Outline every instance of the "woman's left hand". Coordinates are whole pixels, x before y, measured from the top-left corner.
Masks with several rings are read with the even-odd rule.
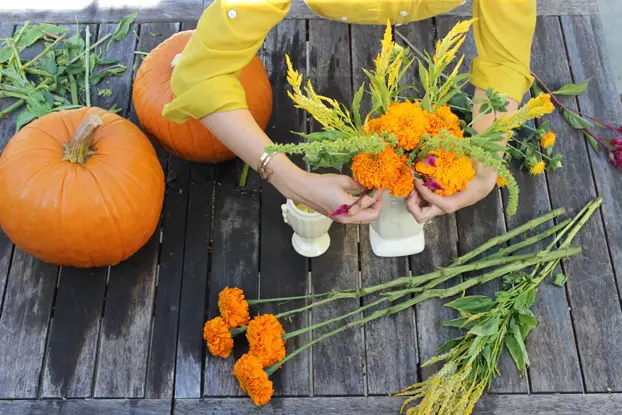
[[[484,166],[480,163],[474,161],[473,164],[476,171],[476,175],[473,181],[469,183],[467,189],[450,196],[441,196],[436,194],[424,185],[424,182],[420,179],[415,179],[415,189],[405,200],[408,210],[413,216],[418,223],[423,223],[436,216],[455,212],[460,209],[474,204],[487,196],[493,189],[496,183],[497,175],[493,170]]]

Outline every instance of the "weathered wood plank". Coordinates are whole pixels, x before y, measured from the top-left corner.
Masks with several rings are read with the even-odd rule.
[[[57,289],[54,316],[50,329],[41,393],[41,397],[91,397],[93,377],[98,343],[102,306],[104,299],[108,267],[89,269],[79,269],[63,266],[60,271],[59,284]],[[88,25],[93,41],[97,40],[98,34],[96,25]],[[99,106],[100,97],[93,91],[92,96],[92,105]],[[75,26],[64,25],[71,33],[75,33]],[[81,28],[81,37],[85,36],[85,29]]]
[[[417,368],[416,328],[414,316],[414,308],[398,314],[370,322],[365,327],[366,353],[366,374],[368,394],[385,394],[396,393],[404,387],[417,381]],[[379,258],[373,254],[369,239],[369,226],[359,226],[362,286],[379,284],[400,276],[408,275],[409,269],[408,258]],[[380,26],[351,26],[353,86],[354,90],[358,90],[363,82],[368,83],[368,79],[361,69],[373,67],[373,61],[379,50],[384,28]],[[388,302],[367,311],[366,315],[377,309],[389,306]],[[364,304],[378,299],[377,295],[364,299]],[[370,102],[366,100],[363,114],[370,110]]]
[[[5,233],[0,228],[0,318],[2,314],[4,294],[11,261],[13,255],[14,245]],[[0,155],[15,131],[14,122],[16,115],[15,111],[10,116],[0,120]],[[13,35],[15,27],[9,24],[0,24],[0,38]],[[0,100],[0,111],[4,110],[12,104],[8,100]]]
[[[28,20],[36,22],[75,23],[76,18],[80,23],[116,23],[131,13],[138,12],[136,23],[151,22],[176,22],[186,20],[198,19],[203,11],[203,0],[164,0],[115,2],[96,0],[81,3],[84,7],[80,7],[79,2],[69,3],[61,3],[51,6],[43,4],[36,0],[26,0],[20,4],[3,3],[0,7],[0,21],[8,23],[20,24]]]
[[[101,399],[60,399],[58,400],[24,400],[0,401],[0,415],[22,414],[39,415],[81,415],[85,414],[94,415],[124,414],[143,415],[159,415],[170,413],[171,409],[171,401],[166,399],[159,400],[151,399],[113,399],[109,400]]]
[[[593,157],[590,166],[590,160],[593,150],[589,148],[580,134],[560,125],[564,122],[558,114],[551,118],[557,121],[557,128],[564,128],[559,150],[567,159],[563,179],[551,175],[550,184],[553,206],[567,206],[573,213],[599,193],[606,199],[601,213],[587,223],[575,241],[583,246],[583,257],[566,261],[564,269],[570,277],[567,286],[586,391],[620,390],[622,386],[622,375],[616,363],[622,358],[622,344],[618,341],[622,336],[622,316],[610,254],[606,248],[608,241],[616,266],[620,257],[614,250],[619,248],[620,220],[612,219],[613,212],[620,208],[620,189],[613,187],[619,180],[619,171],[610,170],[605,157],[601,155]],[[593,36],[586,36],[585,33],[598,33],[601,29],[597,21],[574,19],[563,19],[563,28],[574,78],[581,81],[595,75],[589,90],[579,100],[582,111],[613,121],[620,113],[620,98],[612,98],[609,75],[610,70],[601,68],[609,65],[604,52],[597,50],[602,44],[595,41]],[[561,50],[552,50],[557,44],[550,35],[541,46],[548,56],[559,56],[540,68],[544,82],[555,89],[572,79],[565,57],[559,55]],[[562,102],[576,109],[576,100],[571,98]],[[596,174],[597,188],[590,177],[591,170]],[[610,232],[611,237],[606,238],[605,231]]]
[[[270,184],[264,183],[262,187],[261,202],[261,222],[260,297],[265,298],[273,297],[277,298],[304,295],[308,292],[308,260],[294,251],[291,241],[293,231],[284,221],[280,206],[286,201],[281,194]],[[296,109],[287,95],[288,86],[284,75],[287,71],[284,58],[285,51],[289,54],[293,65],[305,74],[306,58],[306,27],[304,21],[287,21],[280,24],[270,32],[260,54],[268,72],[273,89],[273,115],[266,133],[276,142],[289,142],[301,140],[299,136],[294,135],[289,131],[305,131],[306,122],[304,112]],[[271,377],[277,395],[282,396],[292,395],[303,396],[310,394],[310,382],[309,367],[310,351],[307,351],[291,360]],[[282,305],[275,303],[261,304],[258,310],[262,313],[276,313],[289,309],[301,307],[305,304],[304,300],[288,302]],[[282,320],[285,331],[292,331],[308,325],[309,321],[306,311]],[[289,340],[287,346],[287,351],[293,351],[307,342],[311,335],[307,333]]]
[[[351,62],[349,47],[350,38],[348,26],[332,21],[309,21],[309,62],[311,67],[308,73],[318,93],[333,98],[340,102],[350,102],[352,98]],[[363,331],[360,327],[350,329],[313,347],[313,395],[355,395],[364,393],[363,376],[363,361],[364,341]],[[357,226],[344,226],[335,223],[330,230],[331,246],[327,253],[311,261],[312,283],[312,290],[317,293],[337,289],[354,288],[360,285],[359,274],[357,234]],[[312,321],[316,323],[353,310],[361,302],[348,300],[330,303],[312,310]],[[334,326],[328,326],[313,332],[314,337],[332,330]],[[314,122],[311,129],[318,130],[318,125]]]
[[[190,168],[188,162],[171,155],[168,160],[167,187],[162,217],[159,268],[156,291],[155,304],[149,361],[147,367],[146,398],[173,398],[180,299],[182,282],[190,176]],[[179,30],[180,24],[166,24],[154,25],[146,24],[141,26],[141,34],[137,49],[146,52],[150,51],[163,41]],[[158,34],[154,37],[149,33]]]
[[[333,397],[329,398],[276,398],[262,408],[255,407],[250,399],[229,398],[193,400],[175,400],[174,413],[181,415],[201,414],[205,415],[228,414],[250,414],[269,413],[275,415],[295,414],[300,415],[339,415],[346,414],[369,415],[398,413],[404,399],[395,397]],[[622,394],[586,394],[498,395],[483,395],[476,406],[474,413],[482,415],[499,415],[535,413],[539,415],[570,415],[622,413]]]
[[[538,320],[538,327],[534,329],[527,339],[530,362],[529,375],[532,392],[581,392],[583,385],[566,292],[550,284],[541,284],[534,309]],[[551,202],[547,190],[547,181],[544,175],[532,177],[525,171],[515,172],[515,176],[521,190],[519,209],[514,217],[507,217],[508,226],[513,227],[550,210]],[[556,18],[545,18],[538,21],[534,38],[532,68],[537,73],[546,73],[551,67],[550,60],[558,62],[558,65],[564,65],[565,57],[562,34]],[[563,154],[574,151],[564,146],[569,140],[576,141],[569,128],[560,117],[554,116],[551,120],[551,129],[557,133],[561,147],[555,149]],[[580,166],[566,163],[564,170],[553,172],[548,174],[552,192],[557,192],[560,181],[573,180],[563,171],[570,168],[579,170]],[[548,246],[549,241],[538,244],[534,247],[540,249]],[[589,177],[590,171],[580,173]],[[551,47],[560,47],[553,53]]]
[[[27,0],[14,5],[7,3],[0,6],[0,21],[8,23],[20,24],[27,20],[41,22],[72,23],[76,18],[82,23],[103,23],[116,22],[133,12],[138,11],[137,22],[170,22],[197,19],[201,14],[204,8],[212,4],[214,0],[165,0],[138,5],[131,1],[113,3],[94,0],[84,7],[51,7],[43,5],[36,0]],[[596,15],[598,11],[598,5],[596,1],[572,0],[539,0],[538,5],[538,15]],[[293,0],[287,19],[319,19],[306,5],[303,0]],[[465,4],[449,12],[448,15],[468,16],[472,15],[472,0],[468,0]]]
[[[177,358],[175,370],[175,397],[201,397],[203,362],[203,347],[202,329],[204,322],[206,306],[206,298],[210,260],[209,252],[213,195],[213,169],[211,165],[192,164],[190,172],[190,183],[183,269],[183,277],[179,321],[179,332],[177,340]]]
[[[33,398],[37,396],[44,352],[58,274],[58,267],[39,261],[16,248],[10,271],[5,296],[5,302],[0,322],[0,344],[4,345],[0,354],[0,398]]]
[[[219,164],[217,168],[212,237],[212,254],[211,273],[209,278],[208,313],[207,319],[219,315],[217,302],[219,293],[226,287],[236,287],[242,289],[248,298],[257,298],[259,281],[258,276],[259,230],[260,209],[259,204],[259,177],[255,172],[250,173],[245,189],[238,187],[242,164],[238,159],[230,162]],[[243,394],[231,372],[236,359],[247,351],[244,336],[238,336],[232,355],[226,359],[214,357],[206,351],[203,394],[207,396],[233,396]]]
[[[153,300],[159,245],[160,233],[157,229],[153,236],[139,252],[124,262],[110,269],[97,361],[94,392],[94,397],[144,397],[146,368],[150,338]],[[111,108],[115,103],[124,110],[120,113],[126,116],[130,107],[132,71],[128,71],[116,80],[118,84],[111,97],[101,103]],[[108,55],[115,56],[128,68],[132,69],[137,40],[132,32],[139,28],[135,23],[130,29],[130,34],[123,40],[111,44]],[[115,30],[116,24],[100,25],[99,33],[100,37]]]
[[[505,226],[503,208],[500,190],[494,189],[488,196],[476,204],[458,211],[456,215],[458,227],[459,247],[459,253],[463,254],[471,250],[495,236],[505,232]],[[527,392],[527,382],[525,377],[520,377],[514,363],[508,353],[504,353],[501,357],[499,363],[499,370],[504,375],[496,378],[492,384],[492,390],[497,393],[510,392]],[[437,19],[438,38],[444,37],[448,32],[459,20],[454,17],[441,17]],[[501,285],[499,281],[492,281],[484,286],[476,287],[470,292],[473,294],[493,296],[495,292],[500,290]],[[470,32],[461,50],[465,54],[467,62],[477,54],[472,32]],[[461,69],[464,71],[468,70],[468,64]]]
[[[605,43],[601,19],[583,18],[563,18],[562,23],[565,34],[575,39],[581,39],[580,43],[567,44],[572,74],[575,80],[593,78],[586,93],[578,98],[580,108],[582,112],[593,115],[616,126],[620,126],[622,117],[622,105],[620,99],[620,93],[614,83],[610,81],[615,78]],[[602,211],[611,258],[617,278],[619,291],[622,290],[622,218],[619,213],[622,209],[622,189],[620,185],[621,170],[609,163],[605,163],[603,154],[596,155],[593,151],[589,151],[593,171],[596,178],[596,187],[599,194],[606,198]],[[589,30],[593,36],[586,37],[581,35],[584,30]]]

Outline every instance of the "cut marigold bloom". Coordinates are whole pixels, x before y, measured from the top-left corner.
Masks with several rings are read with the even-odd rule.
[[[245,326],[249,323],[250,319],[249,306],[241,289],[225,287],[225,288],[219,295],[218,306],[222,317],[224,321],[229,328],[235,328]]]
[[[406,163],[407,156],[399,156],[392,147],[388,146],[380,154],[374,155],[367,153],[362,153],[354,157],[352,165],[352,171],[355,180],[363,186],[369,189],[387,189],[394,197],[405,197],[409,195],[414,188],[414,180]]]
[[[233,373],[236,377],[242,390],[246,392],[253,401],[256,406],[261,406],[270,401],[274,392],[272,382],[269,380],[268,375],[264,370],[260,360],[256,357],[245,353],[234,365]]]
[[[206,341],[211,355],[227,358],[230,354],[233,348],[234,342],[229,329],[221,317],[217,317],[206,322],[204,326],[203,337]]]
[[[540,141],[541,147],[545,149],[549,148],[554,146],[556,142],[556,136],[554,132],[548,131],[548,132],[544,134]]]
[[[496,183],[499,188],[502,188],[507,187],[507,182],[505,178],[501,176],[498,176],[497,179]]]
[[[428,178],[433,180],[441,189],[435,188],[435,193],[442,196],[449,196],[466,189],[469,182],[473,180],[475,176],[475,170],[469,157],[465,156],[457,156],[455,152],[451,152],[441,148],[441,149],[429,152],[430,154],[436,156],[435,167],[428,164],[423,160],[418,161],[415,165],[415,170]]]
[[[538,175],[544,172],[546,165],[544,161],[540,161],[531,166],[530,170],[530,174],[534,175]]]
[[[275,316],[271,314],[257,316],[250,321],[246,334],[246,337],[249,343],[249,354],[258,358],[264,367],[271,366],[284,358],[286,353],[285,346],[286,341],[281,338],[286,333],[281,324]]]
[[[398,142],[398,146],[406,150],[413,150],[419,143],[421,139],[427,132],[429,126],[428,113],[421,109],[418,102],[413,103],[406,101],[391,104],[387,113],[377,118],[368,121],[365,127],[365,131],[379,133],[386,132],[395,135]]]

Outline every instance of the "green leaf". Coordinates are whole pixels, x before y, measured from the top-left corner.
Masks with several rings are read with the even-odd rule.
[[[135,12],[121,20],[113,33],[113,39],[118,41],[122,40],[126,37],[130,30],[132,24],[135,20],[137,16],[138,12]]]
[[[26,108],[16,116],[16,131],[19,131],[26,125],[36,118],[37,118],[37,113],[31,109],[30,108]]]
[[[39,24],[39,29],[43,32],[45,32],[56,35],[59,35],[66,32],[68,30],[67,29],[57,25],[45,23],[41,23],[43,24]]]
[[[518,369],[522,372],[524,368],[525,364],[524,357],[521,350],[520,346],[517,341],[514,337],[512,333],[507,333],[504,340],[505,345],[513,359]]]
[[[519,316],[518,314],[519,321],[521,326],[526,326],[534,328],[537,327],[537,320],[535,316],[531,310],[527,308],[522,308],[518,310]]]
[[[469,333],[479,336],[490,336],[496,334],[499,330],[500,319],[497,315],[497,317],[487,319],[483,324],[479,324],[473,327],[469,331]]]
[[[518,295],[515,300],[514,305],[514,309],[519,310],[525,308],[531,308],[535,300],[535,290],[530,289],[530,290],[525,291]]]
[[[425,90],[427,91],[428,76],[428,72],[421,61],[419,61],[419,79]]]
[[[96,63],[96,65],[104,66],[105,65],[115,65],[119,63],[120,61],[121,60],[109,57],[105,57],[101,59],[99,59]]]
[[[462,328],[467,330],[473,327],[476,323],[479,317],[473,319],[473,315],[468,317],[463,317],[451,320],[446,321],[442,323],[442,326],[449,327]]]
[[[589,79],[584,82],[580,84],[569,83],[564,85],[558,90],[552,93],[556,95],[575,96],[581,95],[587,87],[591,79]]]
[[[298,134],[306,138],[309,142],[324,141],[334,141],[345,137],[345,134],[343,132],[336,130],[327,130],[306,134]]]
[[[12,50],[7,46],[0,49],[0,64],[7,62],[10,59],[12,55]]]
[[[590,128],[594,125],[591,122],[585,119],[573,112],[563,108],[563,116],[570,126],[575,129],[585,129]]]
[[[26,48],[32,45],[44,36],[38,26],[29,26],[22,34],[22,35],[16,44],[17,49],[21,51]]]
[[[360,110],[361,103],[364,93],[365,83],[363,83],[353,97],[352,108],[353,115],[356,129],[360,129],[362,125]]]
[[[435,354],[439,354],[444,353],[449,351],[459,344],[464,338],[464,336],[456,338],[455,338],[449,341],[437,349]]]
[[[40,57],[39,64],[39,68],[51,74],[56,74],[57,70],[57,65],[53,53],[48,53],[41,58]]]
[[[516,324],[515,320],[512,320],[510,324],[510,332],[517,343],[521,351],[523,359],[524,365],[522,368],[520,366],[519,369],[525,369],[524,366],[529,366],[530,362],[529,361],[527,352],[526,348],[520,328],[518,324]],[[523,370],[521,370],[522,374]]]
[[[589,143],[595,152],[599,152],[599,144],[597,140],[591,135],[586,131],[583,131],[582,133]]]
[[[489,297],[485,296],[469,296],[465,297],[461,297],[444,305],[463,312],[476,313],[490,311],[493,305],[493,301]]]
[[[553,284],[558,287],[563,287],[565,284],[568,278],[567,275],[566,275],[562,273],[559,273],[554,277]]]

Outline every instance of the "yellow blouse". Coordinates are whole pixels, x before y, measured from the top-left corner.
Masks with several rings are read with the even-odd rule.
[[[175,68],[172,77],[171,86],[176,98],[163,109],[163,117],[180,124],[190,118],[200,119],[212,113],[247,108],[245,94],[239,80],[240,71],[248,64],[260,48],[268,33],[289,11],[291,0],[217,0],[204,11],[196,30]],[[533,80],[530,74],[530,52],[536,17],[536,0],[474,0],[473,14],[477,19],[473,26],[478,55],[471,63],[471,83],[482,89],[493,88],[519,101],[528,90]],[[402,24],[431,17],[449,11],[464,2],[460,0],[306,0],[307,5],[315,13],[328,19],[358,24],[386,24],[388,19],[394,24]]]

